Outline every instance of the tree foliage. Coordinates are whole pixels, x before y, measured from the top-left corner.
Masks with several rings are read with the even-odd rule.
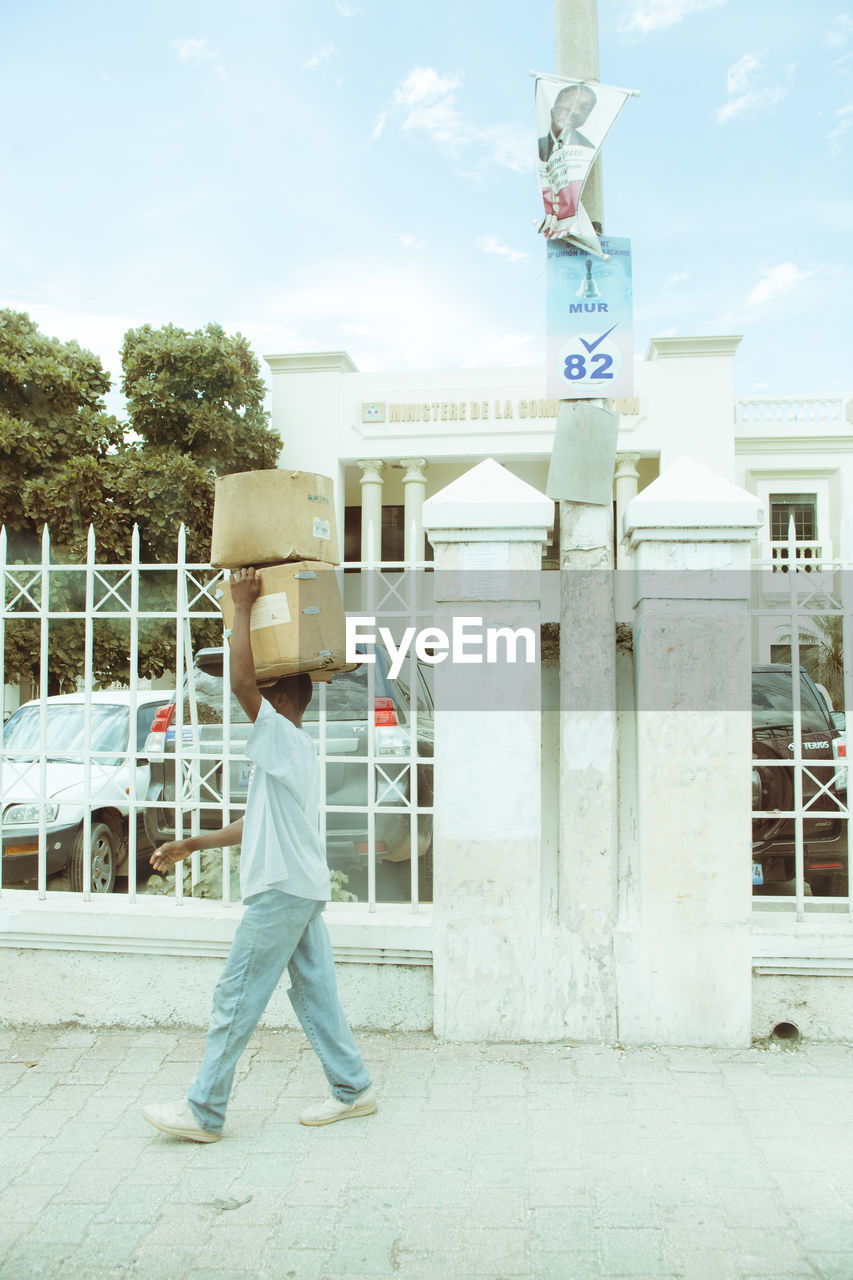
[[[32,549],[37,527],[28,510],[28,485],[42,477],[59,475],[69,460],[88,455],[96,464],[121,443],[123,431],[115,418],[106,414],[103,398],[111,383],[98,358],[74,342],[64,342],[42,335],[26,313],[0,309],[0,513],[10,541],[9,556]]]
[[[0,520],[8,530],[7,563],[35,563],[39,560],[42,529],[49,527],[52,563],[85,564],[89,526],[95,528],[98,565],[129,563],[134,525],[139,529],[141,565],[175,563],[179,526],[185,525],[187,561],[205,564],[209,554],[215,478],[230,472],[275,467],[281,441],[268,425],[259,365],[246,340],[213,324],[192,334],[170,325],[156,331],[148,324],[126,333],[122,353],[129,422],[122,424],[106,412],[104,397],[111,383],[98,358],[75,343],[45,337],[24,313],[0,311]],[[50,692],[73,686],[83,671],[84,629],[80,619],[50,624]],[[129,623],[104,617],[95,623],[93,658],[97,684],[129,679]],[[139,624],[139,675],[155,678],[174,666],[175,625],[155,619]],[[12,619],[6,624],[5,675],[38,675],[38,622]],[[175,611],[175,574],[150,570],[140,576],[140,610],[154,614]],[[85,575],[72,569],[50,575],[50,611],[81,612],[85,605]],[[103,570],[98,591],[107,594],[110,584],[125,601],[131,589],[118,570]],[[215,643],[219,632],[216,623],[193,632],[195,644]],[[40,600],[38,584],[29,593]],[[28,607],[24,596],[16,607]]]
[[[843,620],[841,615],[812,615],[800,631],[800,644],[812,647],[802,654],[801,661],[815,682],[825,687],[835,709],[844,709],[844,673]]]
[[[228,336],[219,325],[210,324],[204,329],[190,333],[170,325],[157,330],[148,325],[127,332],[122,349],[123,382],[132,428],[149,446],[188,455],[201,465],[212,468],[217,474],[274,467],[281,442],[269,428],[263,407],[264,389],[257,359],[243,335]]]

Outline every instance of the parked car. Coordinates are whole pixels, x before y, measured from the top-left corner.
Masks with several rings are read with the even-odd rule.
[[[47,875],[67,869],[70,888],[76,892],[84,888],[84,815],[86,799],[86,740],[85,697],[83,693],[46,698],[45,766],[46,786],[42,791],[40,701],[26,702],[5,722],[2,739],[2,851],[4,884],[17,884],[37,879],[40,810],[45,807]],[[154,715],[164,696],[163,691],[138,693],[133,720],[129,691],[95,691],[91,693],[91,750],[100,753],[90,767],[91,851],[91,890],[100,893],[113,891],[117,874],[127,873],[129,796],[143,801],[148,789],[148,763],[140,757]],[[137,811],[137,848],[149,851],[141,809]]]
[[[320,723],[320,696],[316,690],[302,722],[319,747],[324,736],[326,760],[326,848],[329,868],[349,877],[344,889],[362,901],[368,897],[369,830],[367,809],[368,785],[368,713],[373,716],[376,761],[375,802],[376,898],[380,901],[405,901],[411,897],[411,817],[404,809],[410,795],[410,688],[401,678],[389,680],[387,655],[376,647],[374,706],[368,707],[368,669],[366,663],[326,683],[324,725]],[[185,686],[182,738],[184,751],[201,755],[195,782],[201,829],[215,829],[223,824],[223,650],[207,648],[195,656],[193,673],[196,695],[197,738],[193,726],[188,680]],[[175,838],[175,699],[159,709],[145,746],[150,772],[146,826],[150,841],[156,845]],[[423,672],[417,667],[417,755],[425,761],[417,766],[418,806],[432,806],[433,703]],[[228,800],[233,809],[231,820],[245,803],[251,765],[242,752],[250,725],[234,695],[230,696],[229,771]],[[421,901],[432,899],[432,814],[418,814],[418,894]],[[191,832],[191,812],[184,812],[184,833]]]
[[[839,733],[833,742],[833,748],[836,761],[836,767],[835,788],[838,793],[846,793],[847,789],[848,768],[846,758],[846,713],[842,710],[832,710],[830,714],[833,725]]]
[[[753,884],[758,886],[794,880],[795,868],[795,819],[778,816],[773,810],[790,811],[795,807],[795,768],[769,764],[763,766],[761,761],[790,760],[794,749],[792,666],[783,664],[769,664],[752,668],[752,719],[753,733],[752,808],[768,815],[753,818]],[[805,670],[799,669],[801,715],[802,777],[804,875],[814,894],[827,894],[846,884],[847,860],[846,827],[841,806],[846,800],[846,772],[843,794],[839,794],[841,775],[837,743],[840,737],[827,703]]]

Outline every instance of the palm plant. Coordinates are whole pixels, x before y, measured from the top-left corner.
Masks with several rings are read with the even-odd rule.
[[[844,679],[843,619],[840,615],[816,614],[800,626],[799,641],[801,648],[801,664],[816,683],[823,686],[828,692],[835,709],[844,709]],[[792,638],[790,633],[781,637],[783,641],[790,642]]]

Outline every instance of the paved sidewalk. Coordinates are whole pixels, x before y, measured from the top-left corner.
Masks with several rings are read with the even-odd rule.
[[[76,1030],[0,1032],[0,1276],[76,1278],[333,1280],[530,1278],[536,1280],[819,1278],[853,1279],[853,1045],[716,1051],[438,1043],[429,1034],[371,1034],[358,1037],[381,1094],[377,1115],[310,1130],[296,1122],[300,1106],[326,1093],[319,1067],[300,1033],[259,1033],[242,1061],[223,1141],[209,1146],[176,1141],[148,1127],[138,1112],[142,1101],[180,1098],[200,1059],[202,1033]]]

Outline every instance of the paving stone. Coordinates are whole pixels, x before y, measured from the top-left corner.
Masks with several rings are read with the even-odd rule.
[[[308,1249],[290,1250],[283,1256],[277,1256],[271,1248],[264,1262],[258,1280],[333,1280],[333,1274],[328,1267],[329,1249]]]
[[[191,1269],[198,1252],[197,1248],[183,1243],[179,1238],[173,1244],[153,1244],[146,1242],[144,1246],[138,1250],[133,1262],[131,1274],[134,1280],[184,1280]]]
[[[399,1269],[399,1251],[401,1247],[400,1234],[396,1227],[384,1230],[352,1229],[341,1239],[334,1244],[329,1255],[328,1268],[331,1277],[367,1275],[382,1277],[395,1275]]]
[[[68,1032],[1,1040],[4,1053],[31,1051],[43,1065],[39,1077],[29,1068],[2,1092],[0,1263],[3,1277],[56,1276],[58,1280],[186,1280],[193,1275],[298,1280],[376,1280],[394,1273],[406,1280],[520,1277],[524,1280],[658,1280],[852,1280],[853,1265],[853,1047],[805,1046],[783,1056],[764,1051],[630,1050],[593,1046],[440,1044],[424,1033],[360,1037],[367,1053],[374,1047],[382,1101],[378,1115],[364,1123],[311,1130],[297,1124],[299,1108],[327,1091],[321,1073],[300,1033],[259,1032],[243,1065],[222,1144],[187,1144],[151,1131],[139,1114],[140,1100],[172,1087],[177,1097],[197,1066],[204,1038],[164,1032]],[[482,1097],[498,1100],[486,1113]]]
[[[656,1276],[666,1276],[671,1274],[671,1268],[664,1256],[662,1230],[650,1228],[601,1228],[601,1241],[603,1270],[614,1275],[641,1277],[646,1280]]]
[[[756,1277],[775,1276],[810,1276],[810,1266],[807,1254],[800,1243],[794,1231],[775,1230],[768,1232],[755,1228],[749,1229],[737,1228],[732,1230],[732,1241],[744,1273]],[[853,1270],[853,1256],[848,1256]]]
[[[148,1233],[148,1226],[144,1223],[122,1223],[111,1221],[99,1221],[91,1224],[83,1240],[69,1257],[67,1265],[73,1265],[78,1261],[89,1266],[93,1273],[99,1268],[124,1270],[125,1274],[130,1270],[140,1242]]]
[[[595,1219],[601,1226],[622,1227],[643,1227],[658,1226],[661,1213],[650,1191],[632,1188],[615,1190],[602,1188],[595,1191]]]
[[[220,1268],[240,1270],[240,1275],[257,1274],[268,1253],[267,1244],[273,1234],[274,1228],[270,1225],[255,1224],[251,1232],[237,1224],[231,1226],[217,1221],[212,1227],[207,1242],[194,1259],[193,1268],[210,1273]]]
[[[812,1274],[817,1275],[822,1280],[849,1280],[853,1271],[850,1252],[837,1253],[821,1250],[815,1250],[811,1255],[809,1260],[814,1270]]]
[[[539,1249],[545,1251],[564,1250],[570,1252],[587,1253],[594,1252],[599,1246],[599,1224],[595,1210],[591,1208],[561,1208],[533,1208],[530,1217],[529,1239]]]
[[[75,1247],[71,1244],[47,1244],[38,1239],[27,1237],[12,1247],[6,1255],[0,1268],[0,1276],[7,1277],[11,1280],[27,1280],[31,1277],[38,1276],[54,1277],[60,1274],[64,1263]]]
[[[574,1252],[541,1251],[533,1246],[528,1256],[530,1270],[529,1274],[537,1280],[576,1280],[602,1280],[603,1274],[597,1255],[579,1255]]]
[[[0,1220],[0,1263],[11,1248],[23,1236],[27,1234],[27,1225],[22,1221]]]

